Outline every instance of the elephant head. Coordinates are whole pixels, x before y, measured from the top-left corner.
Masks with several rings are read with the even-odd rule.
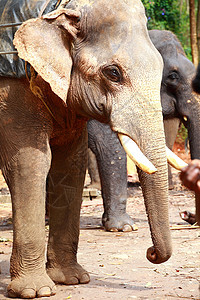
[[[192,80],[195,74],[195,68],[192,62],[188,60],[182,47],[176,36],[172,32],[153,30],[149,32],[151,39],[163,58],[164,64],[164,69],[161,89],[162,97],[161,99],[164,119],[177,118],[178,116],[188,130],[189,141],[190,141],[191,158],[200,158],[200,145],[196,129],[200,123],[200,97],[195,93],[193,91],[191,86]]]
[[[147,174],[142,171],[140,173],[147,212],[154,246],[148,249],[147,256],[152,263],[160,263],[166,261],[171,255],[171,241],[168,220],[168,198],[167,165],[160,94],[163,63],[160,55],[150,40],[146,26],[146,20],[144,8],[140,1],[122,0],[100,1],[86,0],[71,0],[66,6],[46,15],[41,18],[33,19],[24,23],[16,33],[14,42],[20,57],[29,62],[40,76],[51,86],[52,91],[60,97],[60,101],[64,101],[71,112],[80,118],[92,118],[109,124],[114,131],[118,133],[125,148],[129,148],[127,140],[135,142],[147,158],[148,167],[143,167],[139,161],[139,166],[151,173],[157,172],[151,175]]]
[[[164,120],[176,118],[179,118],[188,130],[189,143],[190,147],[191,159],[200,159],[200,141],[199,137],[200,119],[200,95],[193,91],[192,86],[192,81],[195,75],[195,68],[192,62],[187,58],[181,45],[176,36],[171,32],[167,31],[151,30],[149,33],[152,41],[162,56],[164,63],[164,70],[161,88],[162,98],[161,98]],[[200,200],[198,195],[196,195],[196,203],[199,207]]]

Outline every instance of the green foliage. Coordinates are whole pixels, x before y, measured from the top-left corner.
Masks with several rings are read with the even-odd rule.
[[[164,29],[171,30],[174,32],[176,32],[180,23],[180,14],[176,6],[177,2],[178,1],[168,0],[157,0],[153,1],[143,0],[144,5],[146,9],[146,13],[148,18],[148,26],[150,29],[154,29],[159,27],[159,29]]]
[[[156,0],[152,1],[146,0],[142,0],[143,4],[144,4],[148,21],[148,29],[152,29],[169,30],[176,34],[180,41],[189,59],[191,59],[190,37],[189,26],[189,11],[187,5],[187,1],[179,0]]]
[[[182,123],[179,129],[177,134],[176,141],[177,143],[182,144],[188,136],[188,132],[184,125],[182,124],[184,123]]]

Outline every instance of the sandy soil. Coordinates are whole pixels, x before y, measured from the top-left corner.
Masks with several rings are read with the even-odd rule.
[[[81,265],[87,269],[91,277],[91,282],[85,285],[71,286],[57,285],[57,294],[51,299],[60,300],[64,300],[68,299],[79,300],[83,299],[88,300],[99,299],[97,300],[111,299],[116,300],[149,299],[171,300],[182,299],[200,299],[199,289],[200,269],[199,271],[200,253],[200,230],[194,226],[189,225],[180,218],[179,213],[184,210],[188,210],[194,213],[194,195],[189,191],[183,188],[180,183],[177,171],[173,171],[175,184],[174,190],[168,192],[170,195],[169,200],[170,222],[173,245],[173,255],[166,263],[159,265],[154,265],[147,261],[146,257],[146,250],[151,244],[151,240],[141,190],[139,186],[129,188],[129,195],[127,209],[128,213],[133,217],[139,230],[130,233],[114,232],[113,233],[105,232],[101,226],[101,216],[103,212],[103,206],[101,197],[91,200],[84,200],[82,206],[80,240],[78,254],[78,260]],[[8,203],[0,203],[0,262],[1,266],[0,283],[0,300],[7,299],[6,292],[6,287],[10,280],[9,275],[9,260],[11,252],[12,242],[11,205]],[[5,184],[1,178],[0,184]],[[179,155],[185,158],[185,154]]]

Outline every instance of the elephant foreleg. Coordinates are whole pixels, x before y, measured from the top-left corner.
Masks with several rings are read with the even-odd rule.
[[[89,282],[89,275],[77,262],[77,251],[79,235],[80,211],[82,200],[82,196],[87,160],[87,134],[85,130],[82,136],[77,143],[78,146],[72,146],[76,149],[71,150],[70,156],[66,149],[66,145],[62,146],[52,147],[52,164],[48,180],[49,219],[49,237],[47,253],[48,258],[47,265],[47,271],[49,275],[54,282],[65,284],[72,284],[85,283]]]
[[[8,287],[8,294],[10,297],[31,298],[54,295],[55,293],[55,285],[46,273],[45,264],[45,205],[46,179],[50,166],[50,162],[51,156],[49,148],[45,151],[29,147],[20,149],[9,165],[3,169],[3,172],[11,192],[13,211],[13,247],[10,265],[11,278],[12,282]]]
[[[120,230],[127,231],[132,231],[133,221],[130,217],[126,212],[127,190],[127,168],[126,155],[116,135],[110,128],[108,125],[102,124],[94,120],[88,121],[88,131],[89,147],[93,152],[96,156],[101,183],[103,201],[104,209],[104,213],[102,217],[102,222],[107,231],[116,231]]]

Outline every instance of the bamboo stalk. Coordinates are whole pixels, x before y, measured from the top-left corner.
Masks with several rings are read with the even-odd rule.
[[[6,51],[8,52],[4,51],[0,51],[0,55],[14,54],[18,54],[18,51],[16,50],[14,51]]]
[[[17,22],[19,23],[12,23],[4,24],[0,24],[0,28],[4,28],[11,27],[19,26],[23,23],[21,22]]]

